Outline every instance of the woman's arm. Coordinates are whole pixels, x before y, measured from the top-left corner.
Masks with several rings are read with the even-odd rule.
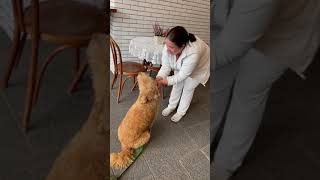
[[[255,42],[262,36],[264,32],[267,28],[271,21],[276,11],[277,7],[277,0],[234,0],[234,4],[231,10],[226,23],[220,33],[214,41],[213,39],[213,48],[214,60],[216,65],[215,69],[232,62],[235,59],[244,55],[249,49],[253,47]]]
[[[179,72],[176,74],[172,76],[167,77],[167,81],[168,85],[173,85],[178,83],[184,80],[191,75],[191,74],[195,68],[199,60],[199,54],[195,53],[196,54],[192,54],[183,60],[183,63],[181,68]]]
[[[157,75],[157,77],[160,77],[165,78],[170,74],[171,70],[171,69],[168,59],[167,48],[165,45],[162,52],[161,64],[162,62],[161,67]]]

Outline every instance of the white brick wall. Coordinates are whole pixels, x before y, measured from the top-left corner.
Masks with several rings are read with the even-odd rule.
[[[13,16],[11,0],[0,0],[0,28],[4,28],[3,29],[8,35],[11,39],[13,32]],[[77,0],[75,1],[84,2],[90,4],[95,5],[98,7],[103,7],[104,3],[105,0]],[[31,0],[24,0],[24,5],[27,6],[30,4]],[[45,0],[39,0],[42,1],[47,1]]]
[[[153,36],[153,30],[152,25],[156,22],[165,27],[165,28],[177,26],[177,25],[184,26],[188,32],[193,33],[209,44],[210,34],[210,0],[200,0],[196,1],[190,0],[110,0],[110,7],[117,9],[117,13],[111,13],[110,24],[110,35],[116,40],[120,47],[124,59],[133,61],[137,59],[129,54],[128,46],[131,39],[138,36]]]

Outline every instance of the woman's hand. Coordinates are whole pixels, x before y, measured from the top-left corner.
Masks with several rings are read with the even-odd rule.
[[[167,79],[162,79],[158,82],[161,84],[167,86],[168,82]]]
[[[158,76],[158,78],[157,76],[155,80],[156,80],[157,87],[160,89],[161,87],[160,80],[162,80],[162,77]]]
[[[155,80],[157,81],[155,82],[157,82],[163,79],[161,76],[157,76]]]
[[[160,87],[158,86],[167,85],[168,84],[167,79],[165,79],[161,77],[156,77],[157,86]]]

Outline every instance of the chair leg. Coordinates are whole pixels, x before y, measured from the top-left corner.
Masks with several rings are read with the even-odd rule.
[[[136,77],[133,77],[133,81],[134,79],[133,83],[133,87],[131,88],[131,92],[134,90],[137,85],[138,81],[137,82]]]
[[[32,37],[32,47],[31,60],[29,65],[28,78],[27,90],[26,95],[25,104],[25,108],[23,113],[22,122],[22,127],[25,132],[27,131],[29,127],[29,123],[31,114],[33,97],[35,84],[37,72],[38,54],[39,40],[39,36],[34,34],[39,34],[35,32]]]
[[[88,67],[88,63],[83,64],[80,68],[80,69],[76,75],[68,89],[68,93],[71,94],[73,93],[76,88],[77,88],[78,84],[82,78]]]
[[[118,88],[117,104],[118,103],[120,102],[120,97],[122,93],[122,74],[120,74],[120,78]]]
[[[136,86],[137,88],[138,82],[137,80],[131,90],[132,92]]]
[[[35,89],[34,89],[35,91],[33,97],[33,104],[35,104],[37,100],[39,95],[39,91],[41,84],[41,82],[43,78],[44,73],[47,68],[47,67],[52,61],[57,54],[63,50],[70,47],[71,46],[62,46],[57,48],[48,55],[44,63],[41,68],[39,75],[36,82]]]
[[[17,28],[15,28],[14,33],[12,49],[9,61],[8,60],[7,66],[5,70],[5,72],[1,80],[0,84],[1,88],[7,88],[8,86],[8,82],[12,72],[14,65],[15,64],[18,53],[19,46],[20,42],[20,38],[21,34],[19,29]]]
[[[114,87],[114,85],[117,79],[118,73],[116,71],[113,77],[111,89],[115,88]]]
[[[122,83],[122,75],[120,75],[120,79],[121,83],[119,81],[119,86],[118,90],[119,88],[118,94],[118,98],[117,102],[119,103],[120,102],[120,98],[122,94],[123,88],[124,85],[128,78],[126,77],[124,81]]]
[[[22,53],[25,45],[27,34],[25,33],[23,33],[19,46],[18,54],[16,60],[15,64],[15,68],[17,69],[19,64],[21,60]]]
[[[80,48],[76,48],[75,50],[75,54],[74,67],[74,74],[76,75],[78,73],[80,66]]]

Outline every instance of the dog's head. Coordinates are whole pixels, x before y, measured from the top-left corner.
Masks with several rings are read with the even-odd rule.
[[[140,92],[139,99],[141,103],[146,103],[150,101],[158,100],[160,97],[160,93],[155,80],[147,74],[142,72],[141,71],[138,75],[137,80],[138,80],[139,90]]]

